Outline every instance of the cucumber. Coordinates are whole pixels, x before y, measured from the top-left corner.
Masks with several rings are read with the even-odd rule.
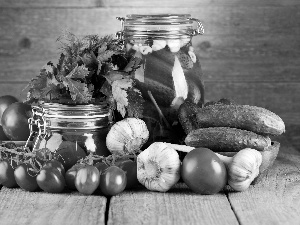
[[[254,106],[244,105],[238,105],[232,104],[228,105],[224,104],[217,104],[213,105],[210,105],[206,107],[197,109],[196,118],[197,128],[214,127],[229,127],[252,131],[253,132],[264,135],[280,135],[285,132],[285,125],[283,121],[279,116],[272,112],[264,108]]]
[[[185,144],[189,146],[196,147],[205,147],[210,149],[214,151],[225,152],[231,151],[232,152],[237,152],[245,148],[251,148],[255,149],[259,151],[263,151],[271,145],[271,140],[269,137],[260,135],[253,132],[239,129],[235,128],[225,127],[212,127],[208,128],[201,128],[194,130],[189,133],[185,139]]]
[[[198,108],[200,108],[199,106],[191,102],[187,101],[186,101],[179,107],[178,114],[178,118],[180,123],[186,134],[187,134],[193,130],[197,129],[198,128],[196,115],[197,113]]]

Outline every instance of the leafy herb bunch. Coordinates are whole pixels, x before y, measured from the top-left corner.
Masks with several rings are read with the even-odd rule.
[[[60,44],[61,53],[56,66],[50,61],[41,69],[39,75],[31,80],[28,85],[27,103],[51,102],[65,104],[94,104],[105,101],[109,104],[111,111],[118,110],[123,117],[127,116],[132,117],[142,117],[144,101],[139,90],[135,87],[134,72],[140,67],[142,59],[126,53],[120,40],[116,39],[111,35],[100,37],[97,35],[87,35],[80,39],[71,33],[67,33],[56,39]]]

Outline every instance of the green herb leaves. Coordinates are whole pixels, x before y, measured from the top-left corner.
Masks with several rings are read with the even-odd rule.
[[[111,35],[100,37],[97,35],[89,35],[85,36],[81,39],[70,33],[66,33],[57,39],[60,44],[61,53],[56,66],[53,63],[49,62],[40,70],[40,74],[29,82],[28,86],[27,103],[39,102],[39,101],[63,103],[78,104],[87,104],[99,101],[105,97],[107,102],[110,106],[111,110],[118,110],[123,117],[127,116],[132,117],[142,117],[143,111],[143,99],[139,90],[135,88],[134,75],[135,71],[141,66],[142,59],[131,55],[127,55],[123,47],[122,43]]]

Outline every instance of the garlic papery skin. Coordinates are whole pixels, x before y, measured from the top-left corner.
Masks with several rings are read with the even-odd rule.
[[[248,148],[246,148],[241,150],[232,158],[232,162],[228,165],[228,172],[229,176],[228,183],[235,191],[245,191],[250,185],[253,180],[258,176],[259,172],[259,168],[262,162],[262,154],[258,151],[254,149]]]
[[[121,155],[127,154],[134,153],[138,152],[142,146],[146,143],[149,137],[149,132],[145,123],[143,120],[135,118],[126,118],[114,124],[111,128],[106,137],[106,145],[108,149],[112,154]]]
[[[142,184],[148,189],[152,191],[166,192],[175,184],[177,183],[180,178],[180,169],[181,163],[177,151],[170,147],[164,143],[160,142],[155,142],[137,156],[137,177],[138,181]]]

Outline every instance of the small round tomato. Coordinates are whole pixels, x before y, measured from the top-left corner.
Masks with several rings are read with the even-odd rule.
[[[63,176],[60,171],[57,168],[53,167],[47,166],[42,168],[36,178],[38,186],[44,191],[46,192],[53,193],[59,193],[63,191],[65,186],[65,180]]]
[[[38,185],[36,179],[37,173],[33,171],[33,168],[31,164],[27,163],[21,163],[14,171],[14,175],[16,182],[22,189],[32,192],[32,191],[36,191],[38,189]]]
[[[70,168],[65,174],[65,177],[66,185],[69,189],[76,190],[75,181],[76,176],[79,169],[85,166],[84,164],[76,164]]]
[[[0,161],[0,183],[4,186],[10,188],[17,187],[17,184],[14,175],[14,167],[16,166],[15,162],[8,159],[3,159],[5,160]],[[10,164],[13,163],[13,166]]]
[[[13,96],[9,95],[4,95],[6,96],[1,96],[0,99],[0,125],[2,125],[1,120],[3,113],[6,109],[10,105],[13,103],[18,102],[18,99]]]
[[[126,172],[127,183],[126,188],[126,189],[130,189],[135,187],[139,185],[139,182],[137,178],[137,163],[133,161],[128,159],[120,163],[118,166],[119,167],[124,171]]]
[[[69,141],[63,141],[60,145],[55,154],[58,161],[60,161],[63,165],[66,171],[67,170],[71,168],[71,167],[77,163],[77,161],[81,159],[86,157],[86,153],[77,143]]]
[[[98,170],[95,166],[87,165],[78,170],[76,176],[75,180],[75,184],[76,188],[80,193],[89,195],[93,193],[97,188],[99,186],[100,178],[100,174]]]
[[[59,160],[51,159],[53,160],[46,161],[43,167],[45,167],[50,166],[48,167],[53,167],[59,170],[63,176],[65,175],[65,171],[64,167],[61,162],[57,161]]]
[[[127,182],[126,173],[120,168],[116,166],[109,166],[111,167],[107,168],[103,174],[101,174],[100,179],[100,189],[104,195],[111,196],[117,195],[117,194],[121,193],[125,189]]]
[[[5,133],[4,134],[3,128],[4,127],[0,126],[0,143],[1,141],[5,141],[9,140]]]
[[[187,154],[184,159],[182,163],[181,171],[181,175],[183,180],[187,185],[190,189],[197,193],[204,194],[213,194],[217,193],[223,189],[227,182],[227,173],[226,168],[223,162],[219,158],[212,150],[205,148],[196,148]]]
[[[10,105],[4,112],[2,116],[1,121],[3,129],[4,132],[9,139],[15,141],[26,141],[28,138],[30,133],[29,129],[28,120],[31,116],[32,115],[31,106],[24,103],[18,102]]]

